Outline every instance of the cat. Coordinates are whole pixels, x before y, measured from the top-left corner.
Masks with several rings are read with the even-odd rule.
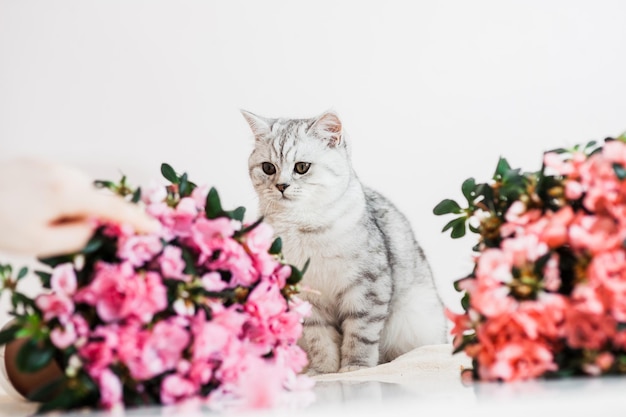
[[[311,375],[357,370],[388,362],[418,346],[446,342],[446,321],[443,304],[436,288],[430,266],[421,247],[417,242],[407,218],[383,195],[361,183],[352,166],[350,148],[341,120],[336,112],[328,111],[316,117],[306,119],[266,118],[241,110],[254,135],[254,147],[249,157],[249,175],[259,201],[260,214],[282,240],[283,255],[288,263],[301,267],[310,260],[301,285],[310,289],[299,294],[312,305],[312,313],[303,322],[303,334],[298,343],[309,356],[307,373]]]

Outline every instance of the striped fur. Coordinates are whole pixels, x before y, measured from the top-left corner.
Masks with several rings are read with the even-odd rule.
[[[310,265],[301,284],[311,290],[301,294],[313,305],[312,315],[305,320],[303,336],[300,341],[310,359],[309,374],[352,370],[387,362],[417,346],[446,342],[446,321],[441,300],[434,284],[430,268],[407,219],[392,203],[379,193],[361,184],[351,165],[350,151],[339,117],[330,111],[312,119],[269,119],[243,112],[255,136],[255,146],[249,158],[249,174],[259,199],[259,211],[283,241],[283,252],[287,262],[301,266],[310,258]],[[297,173],[297,162],[311,163],[307,172]],[[266,164],[271,163],[275,172]]]

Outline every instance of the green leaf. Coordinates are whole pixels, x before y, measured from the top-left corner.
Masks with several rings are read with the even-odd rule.
[[[468,178],[463,182],[462,187],[462,192],[465,197],[470,205],[471,205],[473,201],[475,196],[475,192],[476,184],[474,178]]]
[[[111,181],[103,180],[95,180],[93,183],[96,188],[102,188],[109,189],[114,191],[117,189],[117,185]]]
[[[282,249],[282,239],[278,236],[273,242],[269,250],[269,254],[277,255],[281,253]]]
[[[187,173],[184,173],[180,178],[179,189],[179,193],[181,197],[186,197],[190,195],[192,190],[190,185],[188,179]]]
[[[205,209],[205,211],[207,218],[212,219],[216,218],[222,215],[223,213],[219,196],[217,191],[213,186],[207,195]]]
[[[174,184],[178,184],[179,180],[178,176],[175,171],[170,165],[166,163],[162,163],[161,166],[161,172],[164,178],[165,178],[169,181]]]
[[[226,212],[227,216],[232,219],[240,221],[243,221],[245,215],[245,211],[246,211],[245,207],[239,207],[234,210]]]
[[[15,291],[14,291],[11,298],[12,304],[15,307],[19,304],[33,308],[37,307],[36,306],[33,298],[27,296],[22,293]]]
[[[470,298],[469,293],[465,293],[461,300],[461,304],[462,308],[466,311],[468,311],[470,307]]]
[[[42,369],[50,363],[54,354],[54,348],[51,344],[39,343],[32,338],[24,343],[18,352],[16,359],[17,366],[20,371],[29,373],[38,371]]]
[[[136,204],[137,203],[141,200],[141,193],[142,195],[141,187],[138,187],[134,192],[132,197],[131,202]]]
[[[235,233],[235,237],[239,237],[244,235],[248,233],[258,226],[263,222],[263,217],[261,217],[258,219],[252,224],[236,232]]]
[[[35,274],[39,277],[42,284],[45,288],[50,288],[51,273],[46,272],[42,271],[35,271]]]
[[[82,250],[81,253],[86,254],[94,253],[102,247],[104,243],[104,240],[99,236],[93,236],[87,244]]]
[[[20,327],[16,325],[7,328],[1,331],[0,332],[0,346],[4,345],[16,339],[16,335],[17,333],[20,329]]]
[[[303,274],[299,269],[292,265],[291,266],[291,274],[289,278],[287,279],[286,283],[290,285],[294,285],[296,284],[302,280]]]
[[[498,162],[494,176],[494,178],[503,177],[504,177],[507,172],[511,170],[510,164],[508,162],[505,158],[500,157],[499,161]]]
[[[301,272],[303,276],[306,272],[310,264],[310,258],[308,258],[303,267],[301,271]]]
[[[613,163],[612,165],[615,173],[619,180],[623,180],[626,179],[626,170],[623,165],[622,165],[619,163]]]
[[[198,275],[197,269],[195,264],[195,260],[191,252],[186,247],[182,247],[182,257],[185,262],[185,267],[183,272],[186,274],[193,275]]]
[[[449,199],[445,199],[438,203],[433,210],[434,215],[441,215],[453,213],[458,214],[462,212],[461,208],[457,202],[453,200]]]
[[[58,265],[69,262],[73,262],[73,255],[61,255],[59,256],[55,256],[44,258],[38,258],[39,261],[53,268],[57,266]]]
[[[466,232],[466,228],[465,223],[467,218],[463,216],[452,220],[446,224],[442,230],[443,233],[449,229],[452,229],[451,236],[453,239],[459,238],[464,236]]]
[[[17,278],[17,280],[19,280],[26,276],[28,272],[28,268],[26,267],[22,267],[18,273]]]

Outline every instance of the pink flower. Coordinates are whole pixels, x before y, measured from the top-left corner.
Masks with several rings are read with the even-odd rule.
[[[262,319],[267,320],[287,310],[287,304],[278,287],[266,281],[261,281],[249,295],[245,308],[251,315]]]
[[[274,350],[274,356],[277,366],[284,367],[291,370],[296,374],[300,373],[309,363],[307,354],[301,347],[296,344],[290,344],[280,343]]]
[[[161,385],[161,402],[164,404],[173,404],[182,400],[190,397],[197,393],[198,389],[197,386],[187,379],[177,374],[172,374],[165,377]]]
[[[213,366],[210,362],[203,360],[199,360],[192,363],[188,374],[188,378],[197,386],[205,385],[210,381],[213,375]]]
[[[73,265],[70,263],[66,263],[55,266],[50,280],[51,288],[53,291],[67,295],[71,295],[74,294],[77,288],[77,281]]]
[[[249,232],[246,236],[245,243],[250,251],[253,253],[267,253],[271,246],[273,242],[273,238],[274,232],[273,228],[267,223],[261,223]]]
[[[159,262],[164,278],[170,278],[188,281],[190,278],[183,273],[186,264],[182,258],[182,249],[176,246],[170,246],[165,247],[162,254],[159,258]]]
[[[302,336],[302,327],[301,318],[295,313],[287,311],[277,315],[269,319],[269,330],[274,334],[276,338],[287,343],[296,343],[298,339]]]
[[[113,362],[114,358],[113,347],[104,341],[93,341],[88,343],[79,349],[78,353],[85,363],[90,374],[97,377],[99,375]]]
[[[222,280],[221,274],[217,272],[210,272],[204,275],[203,275],[201,279],[202,285],[205,290],[210,291],[218,292],[228,287],[228,284]]]
[[[244,401],[243,407],[249,409],[265,409],[273,407],[277,405],[283,390],[283,383],[285,379],[284,370],[269,363],[262,359],[252,357],[248,359],[248,365],[240,377],[238,388],[238,394]]]
[[[231,272],[230,287],[238,286],[250,286],[259,280],[260,276],[259,272],[255,269],[251,257],[239,243],[233,239],[227,239],[222,241],[219,247],[219,257],[213,260],[207,261],[208,266],[213,269],[218,270],[226,270]]]
[[[134,235],[119,239],[118,255],[121,259],[126,260],[132,265],[136,267],[140,267],[159,253],[163,247],[159,237],[152,235]]]
[[[100,262],[96,265],[95,278],[89,285],[78,292],[75,298],[77,302],[83,302],[95,306],[99,316],[104,322],[110,322],[130,317],[136,317],[145,322],[150,321],[153,315],[167,307],[167,299],[166,290],[162,283],[159,275],[153,272],[148,272],[144,274],[137,274],[129,263],[116,264],[112,265]]]
[[[109,369],[106,369],[101,372],[97,378],[97,382],[100,389],[100,402],[103,407],[107,409],[113,408],[122,404],[122,384],[118,377]]]
[[[176,369],[182,357],[182,353],[191,340],[189,334],[177,322],[159,321],[151,331],[142,330],[132,327],[121,329],[118,350],[119,357],[129,369],[133,377],[139,380],[146,380],[156,376],[166,371]]]
[[[221,249],[224,243],[224,240],[232,236],[235,231],[233,221],[227,218],[220,217],[220,218],[213,219],[199,218],[191,227],[191,232],[193,241],[204,254],[210,256],[217,248]]]
[[[74,304],[70,298],[60,293],[53,293],[51,294],[43,294],[36,297],[35,302],[38,308],[41,309],[44,314],[44,320],[48,321],[54,318],[67,319],[74,311]]]
[[[200,211],[204,211],[205,209],[206,200],[209,190],[209,186],[205,185],[195,187],[191,194],[191,198],[195,201],[196,208]]]
[[[198,216],[199,213],[196,201],[190,197],[185,197],[181,199],[169,218],[166,222],[169,223],[175,235],[183,237],[190,236],[192,225]]]
[[[57,348],[61,349],[65,349],[73,344],[77,339],[77,334],[76,329],[73,322],[69,321],[66,325],[52,329],[50,333],[50,340]]]
[[[162,202],[167,198],[167,190],[165,186],[155,181],[150,181],[146,187],[142,188],[142,192],[141,196],[143,202],[149,205]]]

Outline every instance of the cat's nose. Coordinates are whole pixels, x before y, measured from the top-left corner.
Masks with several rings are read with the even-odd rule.
[[[276,186],[278,190],[282,193],[284,193],[285,189],[289,187],[289,184],[284,183],[282,184],[277,184]]]

